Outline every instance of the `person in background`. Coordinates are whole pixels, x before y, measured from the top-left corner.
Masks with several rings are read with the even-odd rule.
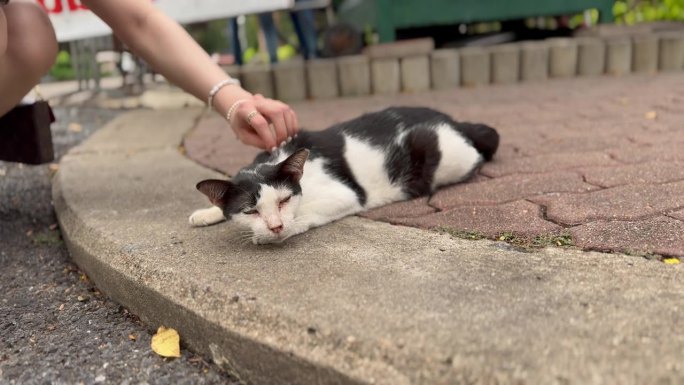
[[[317,58],[317,39],[314,24],[313,10],[309,9],[304,10],[294,11],[289,12],[292,22],[294,28],[300,44],[300,49],[303,56],[306,60]],[[263,13],[259,15],[259,23],[264,34],[271,63],[277,63],[278,34],[272,13]]]
[[[314,19],[314,14],[312,9],[303,9],[296,11],[289,11],[293,26],[298,39],[302,56],[307,60],[318,58],[317,41],[317,36]],[[278,63],[277,53],[279,42],[277,27],[274,18],[273,13],[260,13],[258,19],[260,28],[259,35],[259,50],[266,49],[269,57],[270,63]],[[238,37],[238,24],[234,17],[229,24],[230,33],[232,41],[233,53],[236,59],[237,64],[243,65],[242,50]],[[295,2],[300,2],[300,0],[295,0]]]
[[[299,128],[295,112],[287,105],[279,101],[252,94],[240,87],[239,82],[230,78],[186,32],[181,26],[153,6],[152,2],[135,0],[82,0],[83,4],[110,26],[117,37],[167,79],[187,92],[206,102],[226,119],[240,141],[246,144],[272,151],[298,133]],[[4,115],[21,101],[53,65],[57,52],[57,44],[54,30],[47,15],[42,8],[31,1],[19,0],[0,0],[0,116]]]

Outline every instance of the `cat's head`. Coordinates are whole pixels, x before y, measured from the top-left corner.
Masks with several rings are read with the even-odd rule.
[[[253,168],[243,169],[230,181],[210,179],[202,181],[197,184],[197,189],[208,197],[211,203],[222,209],[225,217],[252,231],[251,240],[256,244],[281,242],[295,233],[294,228],[296,224],[296,213],[301,199],[302,191],[299,183],[303,175],[304,166],[310,151],[306,149],[300,149],[278,164],[259,164]]]

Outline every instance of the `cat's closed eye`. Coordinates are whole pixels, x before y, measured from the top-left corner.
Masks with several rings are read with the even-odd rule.
[[[288,197],[280,201],[279,206],[279,208],[281,208],[290,201],[291,197],[292,196],[288,196]]]
[[[250,209],[249,209],[242,212],[243,214],[250,215],[258,214],[258,211],[254,208]]]

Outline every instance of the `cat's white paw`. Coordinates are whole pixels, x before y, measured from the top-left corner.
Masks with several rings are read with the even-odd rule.
[[[197,210],[190,215],[189,220],[189,225],[197,227],[206,226],[221,222],[221,221],[225,220],[222,210],[218,207],[215,206],[210,208]]]

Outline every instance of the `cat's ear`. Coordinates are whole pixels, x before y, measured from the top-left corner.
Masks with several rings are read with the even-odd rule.
[[[291,155],[286,159],[280,163],[280,172],[286,175],[291,178],[296,182],[299,182],[303,175],[304,164],[308,158],[309,154],[309,149],[299,149]]]
[[[229,200],[232,193],[236,190],[236,186],[232,182],[223,180],[210,179],[199,182],[196,186],[197,189],[209,198],[210,202],[215,205],[222,208],[226,205]]]

